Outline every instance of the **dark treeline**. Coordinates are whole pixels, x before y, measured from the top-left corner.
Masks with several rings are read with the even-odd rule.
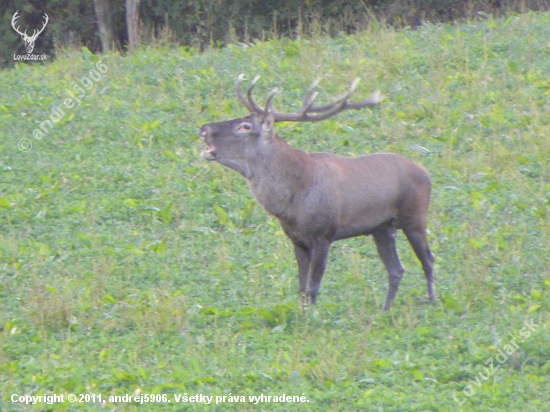
[[[365,28],[373,21],[382,21],[397,27],[420,25],[423,21],[442,22],[475,17],[481,12],[499,15],[530,10],[548,10],[550,0],[294,0],[271,1],[249,0],[158,0],[0,0],[0,16],[2,23],[0,34],[0,65],[5,67],[14,64],[13,54],[25,54],[25,43],[10,25],[15,11],[20,10],[18,25],[29,34],[42,26],[44,12],[48,14],[49,21],[45,31],[38,36],[34,53],[48,54],[50,59],[54,57],[56,48],[85,46],[94,52],[115,48],[122,51],[130,50],[141,43],[161,41],[191,46],[196,48],[217,47],[234,42],[249,42],[283,36],[292,37],[321,33],[332,35],[339,32],[352,33]]]

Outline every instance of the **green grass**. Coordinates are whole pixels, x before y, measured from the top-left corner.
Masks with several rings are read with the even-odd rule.
[[[108,69],[73,108],[39,141],[32,134],[68,96],[68,91],[94,68],[99,58],[86,52],[67,52],[50,65],[21,65],[0,75],[0,308],[0,410],[195,410],[542,411],[550,407],[550,257],[550,14],[531,13],[497,21],[490,19],[457,25],[429,25],[412,32],[376,28],[354,36],[271,41],[250,46],[239,45],[199,54],[187,49],[149,47],[124,58],[114,54],[101,57]],[[342,114],[318,124],[279,124],[279,135],[302,150],[355,155],[377,151],[398,152],[423,164],[433,176],[433,193],[429,219],[429,238],[436,260],[437,306],[429,306],[423,273],[403,235],[398,236],[399,250],[407,271],[391,313],[380,313],[387,286],[386,274],[371,239],[359,238],[333,244],[317,307],[302,311],[297,293],[297,270],[290,244],[277,223],[257,205],[239,174],[200,159],[199,125],[245,115],[234,93],[234,80],[240,72],[263,75],[255,96],[262,102],[271,86],[283,87],[274,102],[280,110],[293,111],[309,82],[321,74],[320,102],[337,94],[357,75],[363,79],[355,94],[359,100],[379,88],[388,98],[378,109]],[[40,404],[34,407],[9,402],[11,394],[54,394],[122,395],[138,393],[168,394],[170,404]],[[299,404],[270,403],[176,404],[172,394],[232,395],[306,395],[310,402]],[[515,338],[518,346],[486,381],[486,363]],[[519,335],[527,319],[538,326],[521,344]],[[25,137],[33,146],[24,153],[17,145]]]

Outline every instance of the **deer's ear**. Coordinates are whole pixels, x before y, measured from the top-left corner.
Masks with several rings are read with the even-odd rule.
[[[272,113],[271,112],[267,112],[264,116],[261,123],[262,133],[262,137],[270,138],[273,136],[274,130],[274,117]]]

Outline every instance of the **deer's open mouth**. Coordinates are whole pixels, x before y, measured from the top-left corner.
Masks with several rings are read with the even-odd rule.
[[[215,146],[211,144],[208,140],[208,132],[206,128],[202,127],[199,134],[208,147],[208,150],[205,150],[201,152],[202,157],[206,159],[207,160],[216,160],[216,150]]]
[[[212,145],[207,143],[208,147],[208,150],[205,150],[201,152],[202,157],[206,159],[207,160],[216,160],[216,148]]]

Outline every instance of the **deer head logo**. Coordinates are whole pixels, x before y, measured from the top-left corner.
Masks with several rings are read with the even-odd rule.
[[[35,42],[38,36],[45,28],[49,20],[48,14],[44,13],[44,20],[42,28],[39,30],[33,30],[33,34],[31,36],[27,35],[26,30],[22,33],[19,29],[20,25],[16,27],[16,21],[19,16],[17,11],[13,16],[11,21],[13,29],[20,35],[25,42],[25,46],[28,54],[32,53],[35,45]]]

